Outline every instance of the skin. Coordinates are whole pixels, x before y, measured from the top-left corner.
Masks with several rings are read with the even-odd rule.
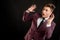
[[[50,7],[44,7],[42,10],[42,17],[45,18],[49,17],[52,13],[52,9],[51,11]]]

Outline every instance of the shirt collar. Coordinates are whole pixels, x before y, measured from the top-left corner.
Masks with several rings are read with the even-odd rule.
[[[48,18],[45,18],[46,21],[49,17],[46,17]]]

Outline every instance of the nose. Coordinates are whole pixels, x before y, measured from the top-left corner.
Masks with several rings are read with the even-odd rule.
[[[44,11],[43,9],[43,13],[46,13],[45,9]]]

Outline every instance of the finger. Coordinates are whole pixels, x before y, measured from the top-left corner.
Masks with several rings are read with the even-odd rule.
[[[54,14],[50,14],[52,15],[49,17],[54,18]]]
[[[36,5],[34,5],[30,8],[34,10],[35,8],[36,10]]]
[[[53,13],[52,15],[53,19],[55,17]]]
[[[29,6],[31,7],[27,9],[32,12],[33,10],[33,13],[35,8],[36,10],[36,5],[35,4],[31,6]]]
[[[51,17],[52,21],[54,18],[54,14],[52,14]]]
[[[35,3],[33,6],[36,7]]]

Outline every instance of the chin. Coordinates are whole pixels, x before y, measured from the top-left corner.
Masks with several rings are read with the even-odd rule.
[[[44,18],[48,18],[46,16],[42,16]]]

